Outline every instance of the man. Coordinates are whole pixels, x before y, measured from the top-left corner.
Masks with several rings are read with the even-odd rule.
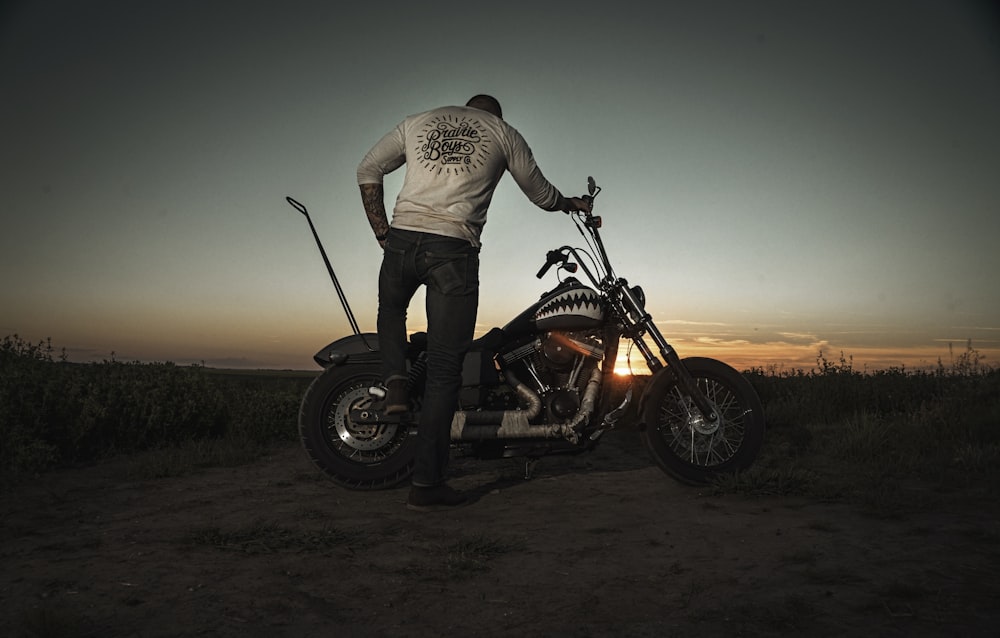
[[[450,449],[450,427],[458,401],[463,358],[472,341],[477,312],[480,238],[493,192],[507,170],[530,201],[545,210],[586,210],[590,204],[579,198],[566,198],[543,176],[522,136],[502,119],[500,103],[489,95],[476,95],[463,106],[443,107],[408,117],[376,143],[359,165],[357,175],[365,211],[384,255],[379,280],[378,331],[386,393],[383,410],[389,414],[407,411],[406,314],[409,302],[420,285],[426,285],[427,343],[427,378],[418,427],[416,457],[408,508],[421,511],[464,505],[467,499],[444,482]],[[383,177],[406,163],[405,177],[389,224],[384,203]]]

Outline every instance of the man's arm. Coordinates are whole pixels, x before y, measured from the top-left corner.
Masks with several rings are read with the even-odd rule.
[[[534,159],[532,152],[518,131],[509,127],[511,149],[508,161],[508,169],[515,181],[524,193],[531,201],[542,209],[551,211],[558,210],[568,213],[572,211],[590,210],[590,204],[585,199],[573,197],[567,198],[562,195],[560,191],[545,178]]]
[[[382,184],[367,183],[369,184],[359,184],[362,201],[365,211],[372,229],[380,246],[384,248],[386,237],[389,230],[389,224],[384,203],[384,189]]]
[[[357,176],[364,208],[370,224],[380,245],[384,248],[386,235],[390,229],[384,202],[383,176],[402,166],[405,162],[404,132],[402,122],[377,142],[362,160],[357,169]]]

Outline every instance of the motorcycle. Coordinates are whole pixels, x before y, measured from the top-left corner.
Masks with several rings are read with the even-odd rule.
[[[630,414],[650,455],[666,474],[686,484],[705,484],[718,475],[745,471],[757,457],[765,436],[765,418],[760,399],[747,379],[722,361],[700,357],[681,358],[668,343],[645,308],[645,291],[615,274],[600,234],[603,218],[593,214],[593,204],[601,190],[592,177],[587,180],[591,210],[569,213],[587,247],[564,246],[549,251],[537,276],[540,280],[555,265],[560,282],[501,328],[495,328],[474,341],[464,360],[459,404],[451,425],[452,447],[478,459],[527,458],[526,479],[534,462],[544,455],[583,453],[596,447],[605,432],[626,424],[621,419]],[[386,489],[404,481],[412,474],[420,406],[426,370],[426,333],[411,334],[407,347],[410,411],[391,415],[381,413],[378,400],[383,396],[378,334],[361,332],[305,206],[288,196],[288,202],[305,215],[354,333],[324,346],[313,358],[324,369],[309,386],[301,402],[298,423],[303,448],[313,463],[339,486],[360,490]],[[638,393],[634,382],[623,394],[610,383],[623,340],[639,351],[651,373]],[[572,276],[580,271],[589,285]]]

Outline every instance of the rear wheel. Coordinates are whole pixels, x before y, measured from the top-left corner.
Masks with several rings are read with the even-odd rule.
[[[716,475],[745,470],[754,462],[762,444],[765,431],[765,419],[759,398],[751,385],[738,371],[719,361],[705,358],[687,358],[682,362],[718,416],[717,422],[707,422],[690,397],[683,392],[672,372],[668,371],[655,378],[646,396],[642,414],[645,427],[642,436],[653,458],[666,473],[683,482],[697,484],[707,483]]]
[[[347,365],[330,367],[314,380],[304,396],[299,412],[299,431],[303,446],[311,461],[337,484],[351,489],[370,490],[392,487],[407,479],[413,471],[415,438],[409,434],[415,426],[403,423],[390,423],[375,425],[357,424],[350,419],[351,409],[367,407],[373,400],[369,393],[369,387],[381,383],[379,366]]]

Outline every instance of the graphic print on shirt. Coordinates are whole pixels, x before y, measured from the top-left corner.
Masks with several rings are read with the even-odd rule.
[[[418,160],[424,168],[437,174],[444,172],[457,174],[463,172],[471,172],[485,165],[487,157],[490,153],[491,142],[478,119],[447,115],[434,117],[426,123],[421,131],[416,135],[417,145],[416,151]]]

